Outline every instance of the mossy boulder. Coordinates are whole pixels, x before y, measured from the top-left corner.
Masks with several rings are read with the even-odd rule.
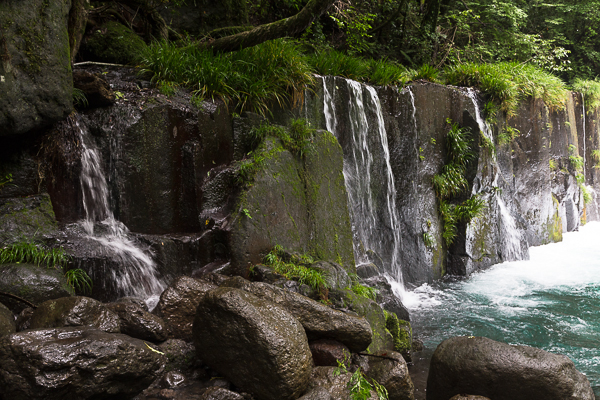
[[[93,30],[91,34],[84,42],[81,50],[86,58],[95,61],[99,61],[111,63],[128,64],[135,62],[138,56],[147,46],[143,39],[129,28],[119,23],[113,21],[109,21],[98,28]]]
[[[50,198],[47,194],[43,194],[24,198],[18,198],[0,199],[0,243],[9,244],[24,240],[37,239],[43,238],[51,236],[57,232],[58,228]]]
[[[15,295],[36,305],[45,301],[73,295],[73,290],[67,283],[66,279],[61,271],[53,268],[48,268],[37,266],[33,264],[20,263],[16,264],[8,264],[0,265],[0,291]],[[25,303],[9,298],[2,298],[2,302],[14,312],[19,313],[28,306]]]
[[[67,28],[67,20],[72,1],[24,0],[0,1],[0,136],[17,135],[48,126],[66,117],[72,109],[72,83],[69,42]]]
[[[372,353],[394,349],[394,341],[392,336],[386,328],[386,316],[383,309],[374,301],[365,297],[356,294],[347,288],[343,290],[334,290],[330,292],[330,299],[336,307],[347,308],[351,309],[359,315],[365,318],[370,324],[373,334],[373,340],[367,350],[367,352]]]
[[[412,328],[410,322],[398,319],[395,313],[386,313],[386,327],[392,336],[394,345],[394,350],[402,354],[404,358],[410,360],[410,352],[412,348]]]
[[[13,314],[4,304],[0,303],[0,337],[16,332],[16,326],[14,316]]]

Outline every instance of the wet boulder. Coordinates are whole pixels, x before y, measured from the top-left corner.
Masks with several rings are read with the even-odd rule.
[[[228,287],[221,287],[207,293],[199,303],[194,323],[193,337],[198,357],[209,366],[221,374],[235,385],[263,400],[277,400],[296,399],[304,392],[308,385],[312,366],[312,359],[304,329],[294,316],[278,305],[242,290]]]
[[[75,69],[73,72],[73,79],[74,87],[82,91],[85,95],[88,107],[95,107],[108,106],[115,103],[116,99],[115,95],[106,79],[100,75],[96,74],[80,69]]]
[[[318,262],[311,264],[310,268],[314,269],[318,271],[322,272],[326,282],[329,288],[334,289],[343,289],[351,286],[352,284],[347,272],[343,267],[338,264],[332,262],[322,261],[318,261]]]
[[[169,337],[191,340],[193,323],[196,313],[196,309],[201,300],[208,291],[216,288],[217,286],[209,282],[185,276],[181,276],[174,281],[161,295],[160,299],[154,311],[155,314],[163,318],[169,328]]]
[[[16,332],[16,326],[14,316],[13,314],[4,304],[0,303],[0,337]]]
[[[490,400],[489,398],[481,396],[471,395],[457,395],[453,397],[449,400]]]
[[[120,321],[118,315],[111,311],[103,304],[96,300],[86,297],[78,296],[55,299],[47,301],[41,304],[36,308],[31,317],[30,324],[30,329],[38,329],[79,326],[93,326],[103,331],[111,333],[116,333],[120,332]]]
[[[495,400],[594,400],[594,394],[586,377],[575,369],[573,362],[566,356],[547,352],[533,347],[509,345],[483,337],[463,337],[449,338],[438,346],[432,357],[427,384],[427,400],[446,400],[458,394],[466,393],[488,397]]]
[[[414,400],[414,386],[410,376],[406,362],[401,354],[393,351],[387,351],[384,353],[379,353],[374,356],[368,356],[368,369],[365,374],[385,387],[388,392],[389,400]]]
[[[163,352],[168,359],[166,369],[175,371],[186,372],[190,371],[197,364],[197,360],[194,345],[181,339],[169,339],[158,346],[161,352]]]
[[[345,359],[350,358],[351,354],[348,348],[339,342],[326,339],[309,342],[309,346],[313,357],[314,364],[317,366],[337,366],[338,362],[344,362]]]
[[[25,0],[16,2],[12,1],[0,2],[0,28],[2,40],[0,52],[0,93],[0,136],[16,135],[47,126],[64,118],[72,111],[72,80],[70,62],[68,30],[68,18],[70,7],[70,1],[50,2],[42,0]]]
[[[121,334],[110,334],[91,327],[70,327],[24,331],[0,338],[0,386],[5,399],[75,400],[82,399],[110,399],[131,398],[151,384],[162,371],[165,361],[163,356],[149,348],[143,341]]]
[[[106,307],[119,316],[120,322],[121,332],[135,338],[157,342],[163,341],[167,339],[167,328],[165,322],[159,317],[147,311],[139,305],[133,303],[122,302],[107,304]]]
[[[240,394],[224,388],[218,387],[206,387],[201,384],[197,383],[195,384],[180,387],[164,388],[154,388],[144,391],[144,393],[134,398],[134,400],[243,400],[246,398]]]
[[[99,27],[94,29],[82,44],[81,51],[88,60],[99,61],[111,63],[126,64],[132,63],[137,59],[139,55],[147,46],[143,40],[134,32],[129,28],[117,22],[109,21]]]
[[[312,398],[317,399],[346,400],[352,398],[349,388],[349,384],[353,374],[348,371],[341,371],[334,367],[328,367],[323,366],[313,368],[311,379],[310,389],[307,395],[312,393]],[[371,390],[371,396],[367,399],[372,400],[377,400],[378,398],[375,392]],[[328,393],[330,397],[326,397],[321,389],[323,389]],[[316,394],[314,390],[318,390]]]
[[[61,271],[53,268],[47,268],[31,264],[20,263],[16,264],[8,264],[0,265],[0,291],[9,293],[15,295],[36,305],[48,300],[71,296],[73,293]],[[16,300],[8,298],[3,298],[3,303],[15,313],[19,313],[28,306],[26,303]]]
[[[331,400],[332,398],[328,391],[323,387],[319,386],[316,386],[308,391],[308,392],[298,399],[299,400]]]
[[[340,342],[354,352],[363,351],[370,345],[373,339],[371,327],[366,319],[355,316],[333,309],[302,295],[261,282],[252,283],[240,277],[234,277],[224,283],[223,286],[234,287],[250,292],[256,296],[270,301],[284,308],[298,319],[304,328],[309,340],[326,339],[332,339]]]

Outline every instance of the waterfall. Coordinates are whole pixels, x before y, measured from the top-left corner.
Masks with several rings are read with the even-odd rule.
[[[583,171],[584,181],[585,183],[586,169],[586,116],[584,94],[582,94],[583,122],[582,127],[583,125],[583,130],[582,128],[583,134]]]
[[[166,285],[159,279],[155,262],[128,237],[129,231],[126,226],[115,218],[109,206],[108,195],[108,188],[104,174],[101,167],[100,155],[87,128],[83,126],[76,119],[76,124],[82,149],[82,168],[80,179],[85,215],[85,219],[79,223],[86,233],[86,237],[99,243],[104,251],[119,262],[120,269],[112,269],[106,278],[111,280],[119,295],[124,296],[132,296],[145,299],[150,309],[153,309]],[[102,226],[101,232],[95,232],[97,221]]]
[[[343,173],[348,194],[355,258],[358,265],[369,263],[377,263],[377,257],[383,261],[384,275],[395,284],[399,296],[404,291],[402,272],[399,260],[401,241],[399,218],[395,200],[396,190],[390,160],[390,154],[380,100],[374,88],[348,79],[329,77],[322,77],[324,96],[324,111],[327,129],[335,135],[342,144],[344,155]],[[336,109],[335,102],[338,86],[344,85],[348,92],[347,114]],[[338,122],[343,119],[348,120],[346,130],[338,129]],[[368,119],[367,110],[375,113],[375,118]]]

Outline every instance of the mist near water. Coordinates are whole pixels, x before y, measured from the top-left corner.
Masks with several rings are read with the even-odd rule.
[[[442,341],[450,337],[462,335],[483,336],[506,343],[533,346],[552,352],[564,354],[571,358],[579,370],[587,375],[596,394],[600,394],[600,222],[592,222],[580,228],[579,232],[565,233],[562,242],[530,248],[530,260],[503,263],[463,280],[449,280],[419,287],[404,294],[403,303],[410,309],[414,334],[424,341],[425,347],[432,350]]]

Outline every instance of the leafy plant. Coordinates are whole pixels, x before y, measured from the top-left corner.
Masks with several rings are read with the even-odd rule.
[[[423,235],[423,240],[426,247],[430,249],[434,247],[435,247],[435,241],[431,234],[427,233],[429,232],[424,232]]]
[[[571,144],[570,146],[569,144],[569,160],[572,166],[575,170],[576,171],[582,171],[583,169],[583,157],[576,155],[577,149],[575,145]]]
[[[73,289],[83,293],[91,293],[93,285],[92,281],[88,274],[83,270],[78,268],[66,271],[65,276],[67,280],[67,284],[73,288]]]
[[[519,136],[520,132],[518,129],[510,127],[511,126],[506,125],[503,130],[499,133],[498,137],[498,141],[500,145],[503,145],[511,143],[515,138]]]
[[[600,107],[600,81],[596,80],[586,80],[578,78],[573,83],[572,87],[575,91],[583,93],[585,105],[587,111],[591,112],[599,107]]]
[[[288,255],[280,245],[276,245],[264,258],[264,263],[272,268],[276,272],[284,276],[288,279],[295,280],[302,284],[306,284],[312,288],[322,293],[326,292],[329,287],[323,276],[321,271],[311,268],[305,264],[311,264],[315,261],[308,255]]]
[[[423,64],[416,72],[412,77],[412,80],[419,80],[419,79],[428,81],[433,82],[437,82],[440,71],[436,68],[428,64]]]
[[[351,290],[357,295],[374,301],[376,300],[378,289],[370,287],[360,284],[358,275],[350,273],[349,276],[351,280],[351,285],[352,283]]]
[[[378,400],[388,400],[388,393],[386,389],[375,380],[367,377],[363,374],[360,366],[352,375],[348,383],[348,387],[350,392],[350,399],[355,400],[369,400],[373,391],[377,394]],[[346,367],[347,361],[337,360],[338,365],[334,371],[334,375],[337,376],[350,373]]]
[[[598,149],[594,149],[596,150],[592,150],[591,154],[594,162],[594,168],[600,168],[600,150]]]
[[[588,204],[592,202],[593,200],[592,195],[588,186],[582,183],[579,186],[581,190],[585,205],[586,204]]]
[[[75,107],[80,108],[86,108],[88,105],[88,101],[84,91],[78,88],[74,87],[73,88],[73,103]]]
[[[6,185],[12,182],[13,181],[12,174],[7,174],[4,178],[0,178],[0,190]]]
[[[551,171],[555,171],[557,167],[556,166],[556,161],[553,159],[549,159],[549,167]]]
[[[50,267],[63,267],[69,262],[69,257],[62,248],[48,248],[40,244],[38,244],[28,241],[23,241],[2,247],[0,250],[0,264],[11,263],[30,263],[38,265],[44,265]]]

